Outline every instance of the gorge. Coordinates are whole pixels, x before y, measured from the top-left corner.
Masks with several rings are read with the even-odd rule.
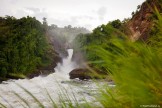
[[[27,107],[25,103],[16,95],[14,94],[17,94],[23,98],[29,103],[32,108],[38,107],[37,102],[25,91],[20,87],[19,86],[19,85],[23,87],[25,89],[29,91],[33,95],[47,108],[52,107],[52,102],[49,98],[48,93],[49,93],[51,97],[55,102],[59,103],[60,97],[61,96],[66,99],[67,98],[63,92],[65,92],[64,89],[66,89],[66,95],[68,95],[71,99],[75,98],[72,96],[75,94],[75,97],[79,102],[84,102],[84,99],[88,100],[86,101],[91,101],[95,99],[91,96],[92,89],[94,92],[96,88],[97,90],[97,87],[94,82],[90,81],[82,81],[75,79],[77,80],[70,80],[69,77],[69,72],[77,67],[76,63],[72,61],[73,49],[68,49],[67,52],[68,52],[68,56],[65,58],[63,58],[62,63],[58,63],[56,67],[55,68],[55,73],[49,74],[48,76],[42,77],[44,76],[40,76],[30,79],[25,79],[13,80],[3,81],[0,85],[0,92],[1,96],[0,103],[3,103],[7,108],[11,107],[10,105],[15,108],[23,108],[23,106]]]

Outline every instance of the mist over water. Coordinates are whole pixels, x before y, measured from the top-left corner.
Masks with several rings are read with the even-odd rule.
[[[69,72],[78,67],[76,63],[71,60],[72,58],[73,53],[73,49],[68,49],[67,52],[68,52],[68,56],[65,58],[63,58],[63,62],[62,63],[58,63],[57,67],[54,69],[57,75],[63,76],[62,77],[64,81],[64,79],[68,80],[69,78]]]
[[[46,108],[52,108],[53,106],[52,102],[50,99],[48,94],[50,94],[50,96],[53,100],[53,101],[59,105],[61,101],[68,101],[69,98],[72,102],[76,100],[81,103],[85,103],[85,101],[90,102],[95,101],[95,99],[93,95],[96,95],[98,88],[98,87],[95,82],[91,81],[81,81],[77,79],[73,80],[69,80],[69,72],[78,67],[75,62],[72,61],[73,49],[68,49],[68,51],[67,49],[68,55],[65,59],[64,57],[62,63],[58,63],[57,67],[54,69],[56,73],[53,73],[45,77],[41,76],[36,77],[32,79],[25,79],[13,80],[5,81],[1,84],[0,85],[0,103],[3,103],[8,108],[24,108],[24,106],[28,107],[27,106],[19,97],[14,94],[15,93],[16,93],[27,102],[28,102],[31,108],[37,108],[39,107],[36,101],[26,92],[21,88],[17,85],[21,85],[21,86],[26,89],[42,103],[45,107]],[[102,85],[106,82],[100,82],[100,85]],[[60,101],[60,96],[62,97]],[[68,96],[68,100],[67,98],[66,96]]]
[[[20,100],[16,95],[15,97],[14,92],[18,94],[28,101],[32,103],[30,103],[33,108],[36,104],[32,98],[22,89],[15,84],[18,84],[30,91],[33,95],[37,98],[45,105],[50,106],[49,99],[46,97],[48,97],[46,91],[48,91],[52,98],[56,101],[58,101],[58,99],[61,88],[66,88],[69,92],[70,94],[71,90],[71,86],[68,84],[61,83],[64,81],[69,81],[69,72],[74,69],[76,68],[76,64],[71,60],[73,53],[73,49],[68,49],[67,52],[68,52],[68,56],[65,58],[63,58],[63,62],[62,63],[58,63],[57,67],[55,69],[55,73],[49,75],[45,77],[39,76],[32,79],[25,79],[13,80],[5,81],[1,84],[0,85],[0,95],[4,98],[0,98],[0,103],[2,103],[6,105],[8,105],[7,101],[8,102],[14,107],[16,108],[23,107],[19,104],[25,104],[21,102],[19,102]],[[75,87],[75,89],[76,89],[78,90],[79,89]]]

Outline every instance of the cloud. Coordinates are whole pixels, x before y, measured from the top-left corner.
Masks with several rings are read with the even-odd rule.
[[[12,4],[16,4],[19,0],[10,0],[8,1]]]
[[[94,20],[95,18],[91,16],[86,15],[82,15],[80,16],[73,16],[72,15],[71,20],[78,20],[76,21],[83,20]]]
[[[42,8],[44,9],[39,8],[27,7],[28,8],[24,8],[24,11],[30,15],[35,17],[40,20],[42,20],[43,17],[48,17],[48,12],[46,12],[46,9]]]
[[[146,0],[135,0],[131,1],[129,0],[125,0],[121,2],[120,0],[0,0],[0,16],[11,15],[17,18],[25,17],[25,16],[29,15],[33,17],[36,17],[41,22],[43,17],[46,17],[49,24],[53,23],[58,25],[59,26],[71,25],[74,26],[85,26],[89,28],[89,29],[94,28],[100,25],[100,24],[107,23],[107,22],[118,18],[119,19],[121,19],[132,16],[129,14],[136,9],[137,5],[142,3],[142,2]]]
[[[105,7],[100,7],[97,11],[97,13],[99,17],[100,20],[104,20],[104,18],[107,13],[107,8]]]
[[[67,25],[71,25],[73,22],[73,25],[78,21],[74,20],[73,21],[71,20],[66,19],[52,18],[47,18],[48,23],[51,24],[55,24],[61,27],[63,27]]]
[[[67,19],[65,18],[55,18],[53,17],[47,18],[47,20],[49,23],[50,24],[55,24],[61,27],[68,26],[66,25],[71,25],[76,26],[78,24],[79,20],[77,17],[73,16]]]
[[[97,19],[94,17],[93,17],[86,15],[83,15],[79,16],[72,16],[69,18],[64,18],[54,17],[56,18],[53,17],[47,18],[48,24],[54,24],[60,26],[58,27],[63,27],[68,25],[72,25],[74,27],[84,27],[90,30],[94,29],[93,28],[93,25],[90,23],[95,22],[96,22]]]
[[[36,13],[39,13],[41,10],[38,8],[28,7],[25,9],[32,11]]]

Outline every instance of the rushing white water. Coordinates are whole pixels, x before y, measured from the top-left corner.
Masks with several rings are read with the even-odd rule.
[[[32,108],[36,108],[38,107],[37,104],[31,96],[21,88],[17,85],[20,85],[26,89],[34,95],[42,104],[48,108],[53,107],[50,105],[52,105],[48,95],[47,96],[47,92],[48,92],[54,101],[59,102],[59,97],[64,90],[66,89],[66,94],[72,96],[72,93],[74,93],[79,101],[84,97],[84,98],[92,100],[92,97],[86,94],[89,94],[86,92],[85,91],[84,87],[91,87],[92,90],[93,86],[86,84],[88,85],[83,84],[85,85],[80,86],[69,83],[70,82],[68,73],[75,68],[76,68],[76,64],[73,62],[71,60],[73,52],[73,50],[72,49],[68,49],[68,54],[69,54],[67,58],[64,58],[62,63],[59,63],[55,69],[55,73],[49,75],[45,77],[40,76],[32,79],[23,79],[6,81],[1,84],[0,85],[0,103],[2,103],[8,107],[6,108],[13,106],[11,107],[18,108],[23,108],[23,104],[25,106],[27,105],[19,98],[13,93],[17,93],[19,95],[29,103]]]
[[[61,80],[66,80],[64,79],[68,80],[69,78],[69,72],[74,69],[77,68],[77,65],[73,62],[71,60],[73,53],[73,49],[68,49],[68,57],[63,59],[63,62],[62,63],[58,63],[57,68],[56,66],[55,71],[58,77],[59,76],[60,77],[61,75]]]

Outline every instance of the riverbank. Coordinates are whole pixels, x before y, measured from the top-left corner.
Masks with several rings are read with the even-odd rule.
[[[4,79],[4,77],[0,77],[0,83],[2,83],[2,81],[13,80],[23,79],[28,78],[26,79],[31,79],[35,77],[41,76],[45,76],[44,77],[55,72],[54,68],[56,67],[58,63],[62,62],[62,59],[58,56],[54,57],[56,58],[53,58],[52,64],[51,62],[50,64],[46,66],[38,67],[35,71],[27,73],[28,74],[13,73],[8,73]]]

